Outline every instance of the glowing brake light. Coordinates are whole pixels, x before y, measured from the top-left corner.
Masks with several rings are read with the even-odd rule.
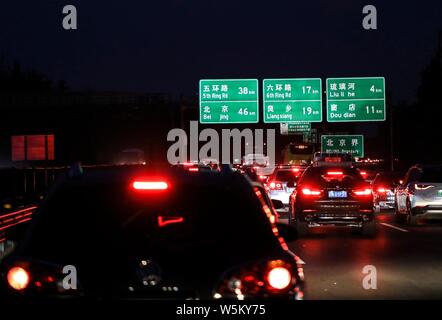
[[[161,181],[134,181],[132,185],[135,190],[165,190],[169,187],[167,182]]]
[[[367,172],[365,171],[360,171],[360,175],[365,178],[367,177]]]
[[[341,171],[328,171],[327,174],[328,175],[338,176],[343,175],[343,172]]]
[[[7,274],[7,279],[8,283],[13,289],[18,290],[24,290],[28,285],[30,281],[30,277],[29,274],[24,268],[20,267],[12,267]]]
[[[188,171],[191,172],[198,172],[199,170],[200,169],[196,167],[194,168],[189,168]]]
[[[184,222],[184,218],[182,217],[174,217],[158,216],[158,226],[160,227],[164,227],[171,224],[175,224]]]
[[[283,267],[275,267],[271,269],[270,269],[267,275],[267,281],[270,286],[274,289],[281,290],[287,288],[290,284],[292,280],[292,277],[290,272],[287,268]]]
[[[380,187],[376,190],[380,193],[386,193],[387,191],[387,189],[383,187]]]
[[[320,195],[321,191],[317,190],[313,190],[309,188],[304,188],[303,187],[302,192],[304,195],[309,195],[313,196]]]
[[[372,190],[370,189],[365,189],[363,190],[356,190],[355,189],[354,194],[360,196],[364,196],[368,195],[367,196],[372,194]]]
[[[300,168],[293,168],[292,171],[295,172],[300,172]]]

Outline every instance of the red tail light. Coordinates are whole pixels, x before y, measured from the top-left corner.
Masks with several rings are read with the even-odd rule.
[[[383,187],[379,187],[377,190],[378,193],[386,193],[387,191],[387,189]]]
[[[367,176],[368,175],[366,171],[360,171],[360,175],[365,179]]]
[[[158,216],[158,226],[160,227],[164,227],[171,224],[175,224],[184,222],[184,218],[182,217],[174,217]]]
[[[360,196],[368,196],[372,194],[372,190],[368,188],[366,189],[359,189],[354,191],[354,194]]]
[[[269,188],[272,190],[281,190],[283,189],[283,185],[279,182],[272,182],[269,184]]]
[[[271,288],[278,290],[282,290],[286,288],[290,285],[292,281],[292,277],[290,271],[286,268],[281,266],[279,267],[274,267],[269,270],[267,274],[267,281]]]
[[[341,171],[329,171],[328,170],[327,175],[335,176],[339,176],[343,175],[343,172]]]
[[[309,196],[317,196],[321,194],[321,191],[319,190],[317,190],[309,188],[303,188],[302,191],[303,194]]]
[[[26,289],[26,288],[29,284],[30,280],[30,276],[28,272],[24,268],[20,267],[13,267],[8,271],[7,276],[7,280],[9,285],[14,289],[19,291],[22,290]]]
[[[138,190],[165,190],[169,188],[169,186],[167,182],[163,181],[134,181],[132,185],[133,189]]]
[[[198,172],[199,170],[199,168],[195,167],[197,168],[192,168],[194,167],[190,168],[189,167],[188,171],[193,172]]]

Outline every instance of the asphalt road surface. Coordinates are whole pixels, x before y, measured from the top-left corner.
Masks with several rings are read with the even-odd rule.
[[[377,217],[378,227],[378,235],[372,239],[367,239],[353,233],[347,228],[328,227],[324,228],[313,228],[312,233],[305,237],[289,244],[290,248],[305,261],[305,272],[307,288],[307,299],[442,299],[442,223],[427,223],[410,227],[401,225],[394,222],[392,210],[379,213]],[[370,280],[374,279],[373,267],[369,267],[368,274],[362,272],[365,266],[374,266],[376,270],[376,289],[364,289],[363,282],[365,276],[370,275]],[[374,281],[365,281],[373,286]]]

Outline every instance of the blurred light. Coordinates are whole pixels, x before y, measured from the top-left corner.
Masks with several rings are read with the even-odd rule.
[[[12,207],[12,205],[8,203],[4,203],[6,204],[3,204],[3,208],[6,209],[11,209]]]
[[[14,267],[9,270],[9,271],[7,275],[7,279],[8,283],[13,289],[18,290],[23,290],[28,286],[30,279],[29,273],[23,268],[21,267]]]
[[[281,290],[289,286],[292,278],[289,270],[283,267],[276,267],[271,269],[268,273],[267,278],[269,285],[275,289]]]
[[[184,218],[182,217],[170,217],[158,216],[158,226],[160,227],[164,227],[171,224],[175,224],[184,222]]]
[[[164,190],[168,189],[168,185],[166,182],[162,181],[135,181],[133,184],[133,188],[136,190]]]
[[[328,170],[327,175],[343,175],[343,172],[341,171],[329,171]]]
[[[362,190],[355,190],[354,193],[359,196],[370,195],[371,195],[372,191],[371,189],[366,189]]]
[[[321,191],[317,190],[312,190],[309,188],[303,188],[302,191],[303,194],[306,195],[320,195]]]

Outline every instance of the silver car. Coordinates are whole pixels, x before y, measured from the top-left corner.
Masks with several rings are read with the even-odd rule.
[[[418,219],[432,220],[435,219],[442,219],[442,165],[429,165],[425,166],[414,166],[408,171],[402,184],[396,189],[395,196],[396,202],[395,217],[398,222],[412,224],[416,224]]]

